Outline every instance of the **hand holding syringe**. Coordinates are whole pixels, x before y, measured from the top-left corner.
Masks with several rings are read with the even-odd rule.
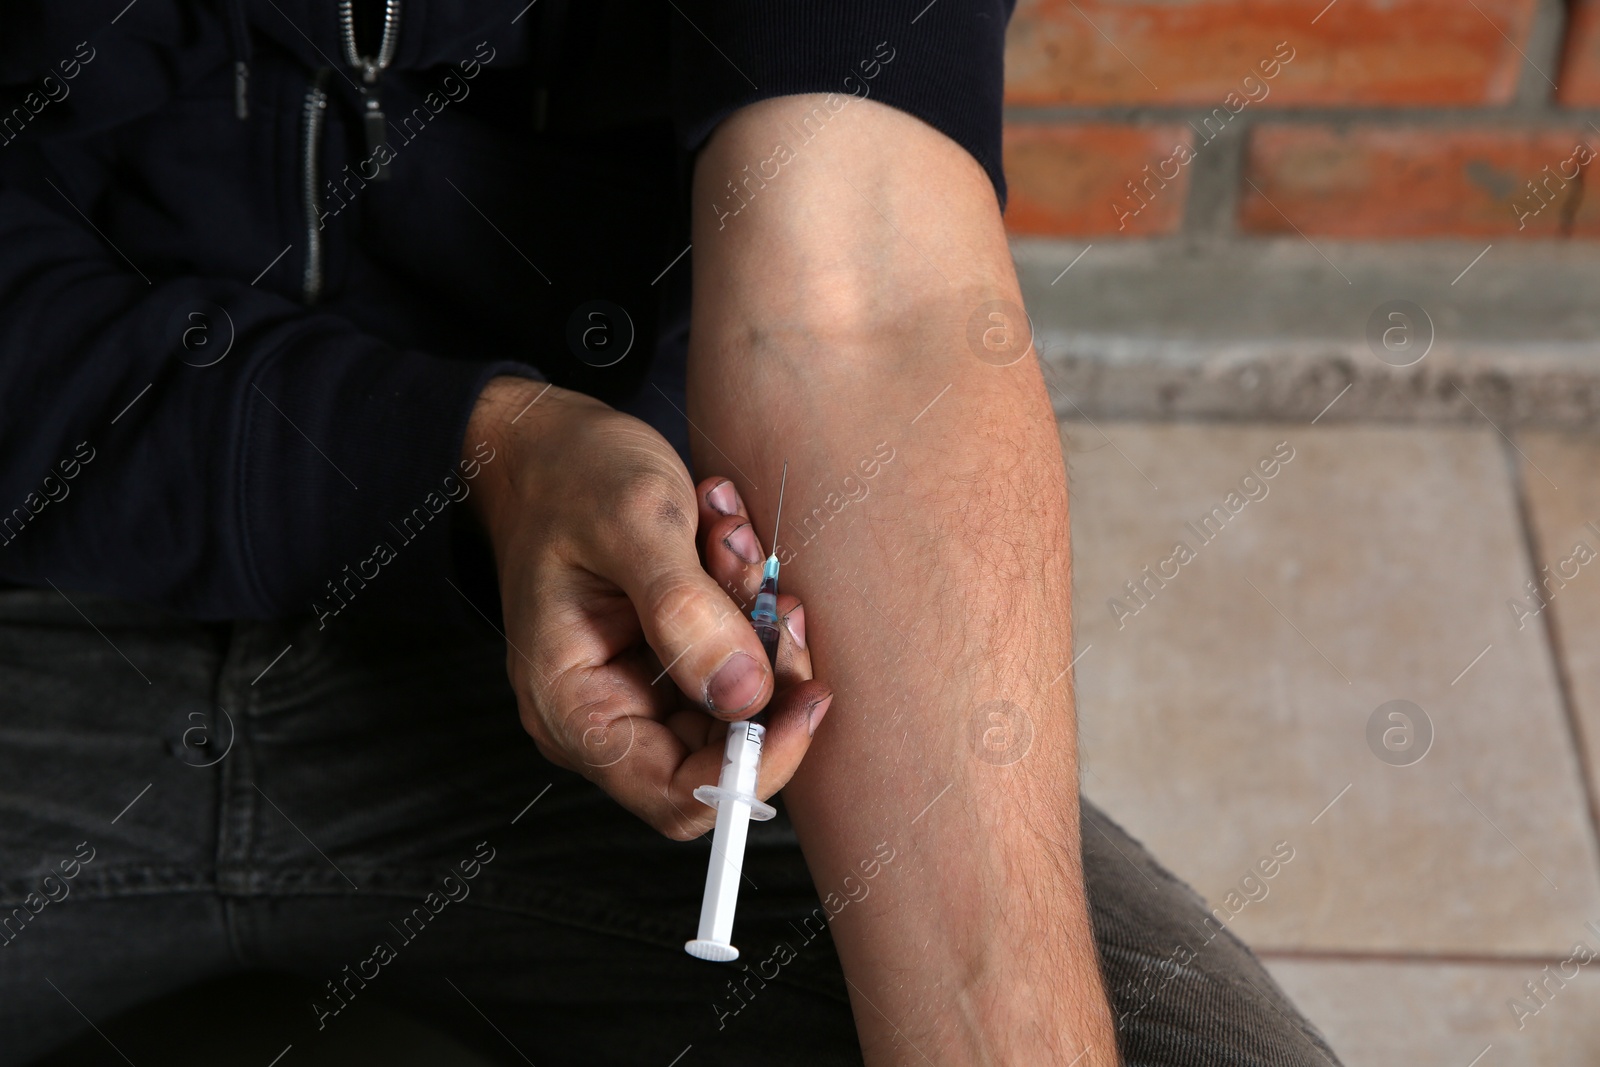
[[[763,552],[734,483],[717,475],[695,483],[673,446],[642,421],[583,395],[544,383],[506,375],[490,381],[473,412],[463,444],[462,481],[473,481],[465,503],[493,550],[501,596],[508,675],[523,725],[548,761],[583,774],[664,836],[690,841],[714,826],[716,812],[693,798],[694,788],[717,782],[729,723],[764,709],[769,720],[762,753],[761,796],[777,792],[798,768],[830,698],[829,686],[813,677],[799,600],[787,594],[777,604],[782,639],[776,671],[737,602],[756,594]]]
[[[766,725],[765,710],[747,720],[730,724],[718,785],[697,787],[695,797],[718,810],[697,937],[685,943],[686,951],[699,958],[717,962],[731,962],[740,954],[730,941],[750,819],[766,821],[774,817],[775,810],[756,796]],[[781,481],[771,552],[766,562],[751,619],[775,673],[779,640],[777,605],[778,562],[776,542],[787,476],[786,461]]]

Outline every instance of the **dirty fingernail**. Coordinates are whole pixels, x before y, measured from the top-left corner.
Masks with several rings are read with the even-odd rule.
[[[737,527],[724,537],[723,544],[747,564],[759,564],[761,560],[759,544],[750,523],[744,523]]]
[[[731,481],[724,480],[707,493],[707,501],[715,510],[724,515],[732,515],[737,513],[737,494],[734,486]]]
[[[825,716],[831,705],[834,694],[830,693],[816,704],[808,711],[808,735],[813,737],[817,727]]]
[[[756,699],[762,686],[764,668],[743,651],[735,651],[719,666],[706,685],[705,698],[710,710],[726,713],[742,711]]]
[[[806,648],[806,637],[805,614],[803,604],[799,604],[794,607],[784,620],[790,634],[797,646],[802,649]]]

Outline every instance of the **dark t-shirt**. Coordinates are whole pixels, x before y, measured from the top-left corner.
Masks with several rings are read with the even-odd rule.
[[[347,38],[332,0],[83,0],[70,4],[8,3],[0,43],[0,580],[120,595],[207,619],[304,613],[352,568],[368,576],[361,607],[437,617],[473,613],[450,584],[463,560],[461,497],[472,488],[458,462],[466,422],[481,386],[495,373],[537,374],[621,404],[640,393],[658,340],[681,332],[687,307],[688,179],[694,151],[731,111],[763,98],[806,91],[877,100],[918,116],[968,148],[1004,195],[999,160],[1002,43],[1010,0],[767,0],[401,1],[389,65],[371,86],[346,56]],[[593,301],[624,309],[639,339],[631,356],[606,367],[569,341]],[[378,53],[384,9],[357,3],[353,38],[358,56]]]

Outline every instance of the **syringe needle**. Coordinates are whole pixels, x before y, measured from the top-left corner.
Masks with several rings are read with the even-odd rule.
[[[779,532],[781,528],[781,515],[786,487],[787,467],[787,460],[784,460],[780,486],[780,494],[778,500],[770,547],[770,558],[777,558],[777,543]]]

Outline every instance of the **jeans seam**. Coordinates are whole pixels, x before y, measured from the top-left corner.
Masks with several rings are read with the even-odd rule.
[[[215,849],[216,887],[221,904],[222,933],[237,964],[251,966],[254,954],[245,927],[249,919],[235,901],[226,884],[235,871],[243,871],[248,879],[252,849],[255,806],[250,786],[254,784],[254,757],[252,730],[257,693],[252,684],[245,684],[257,642],[250,639],[257,631],[235,624],[231,629],[227,650],[220,664],[214,688],[215,700],[222,705],[232,704],[239,710],[234,758],[226,760],[217,779],[215,808],[217,823]]]
[[[143,864],[124,864],[116,866],[101,867],[88,883],[79,882],[58,904],[74,899],[111,900],[169,893],[201,893],[215,891],[214,882],[192,868]],[[39,896],[37,881],[14,880],[7,884],[0,884],[0,909],[23,907],[26,896]],[[140,885],[119,886],[111,883],[130,878],[142,881]]]

